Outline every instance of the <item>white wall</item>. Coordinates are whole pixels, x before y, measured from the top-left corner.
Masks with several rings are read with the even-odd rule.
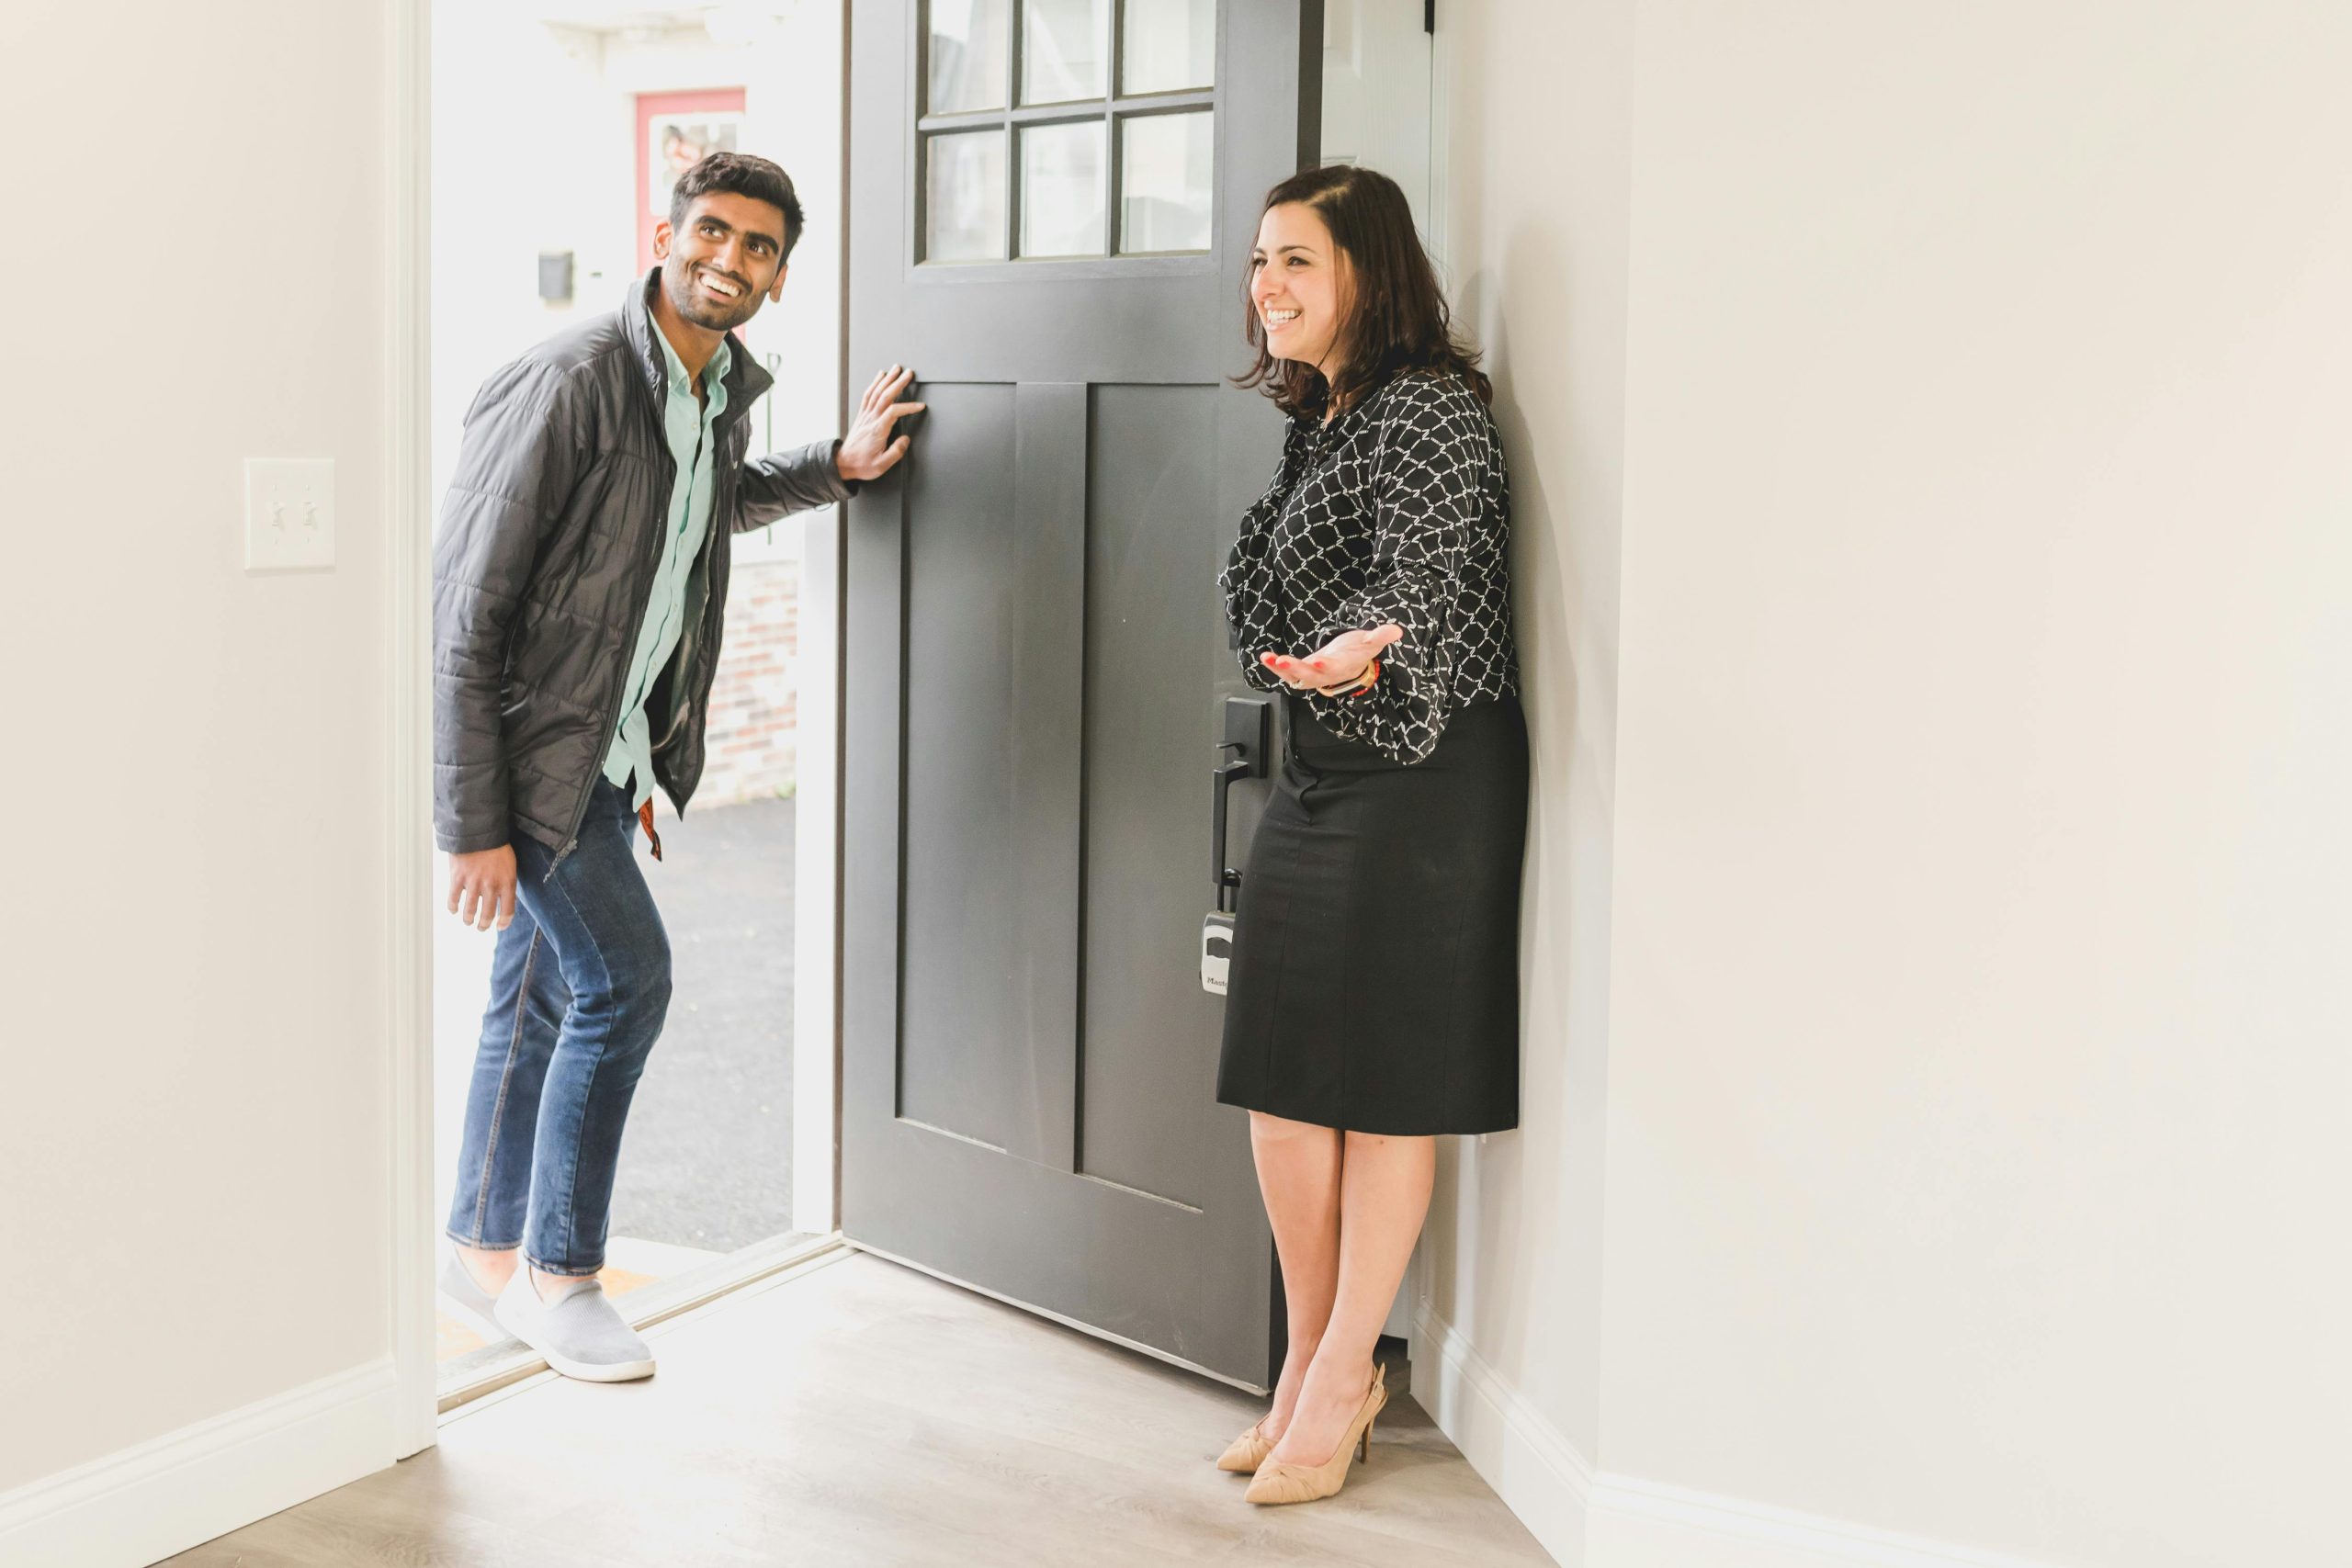
[[[1454,95],[1456,285],[1509,368],[1540,797],[1531,866],[1527,1125],[1464,1150],[1431,1231],[1453,1247],[1431,1305],[1453,1336],[1429,1397],[1561,1559],[1607,1568],[1786,1568],[1819,1562],[2313,1565],[2344,1557],[2331,1501],[2352,1458],[2342,1196],[2352,1188],[2352,996],[2338,978],[2352,927],[2352,750],[2343,716],[2352,686],[2352,472],[2342,460],[2352,392],[2350,13],[2290,4],[1646,4],[1628,34],[1623,5],[1444,6]],[[1612,318],[1600,261],[1623,233],[1625,287]],[[1623,530],[1617,609],[1590,581]],[[1524,321],[1556,332],[1543,372],[1529,366]],[[1577,810],[1581,765],[1594,764],[1598,809]],[[1622,376],[1596,342],[1623,324]]]
[[[306,1390],[356,1420],[377,1464],[390,1460],[387,878],[385,20],[380,6],[221,0],[205,6],[36,7],[12,18],[0,68],[0,133],[24,152],[0,165],[13,242],[0,253],[14,370],[1,394],[11,558],[0,660],[13,676],[7,897],[0,905],[6,994],[0,1143],[0,1561],[72,1562],[15,1529],[61,1499],[28,1484],[269,1397]],[[339,562],[331,573],[254,578],[242,571],[243,457],[324,457],[335,463]]]
[[[1607,1083],[1620,518],[1626,320],[1627,126],[1632,0],[1606,4],[1439,6],[1438,100],[1441,228],[1450,293],[1460,320],[1486,351],[1512,479],[1516,615],[1532,749],[1533,796],[1522,930],[1522,1111],[1519,1132],[1441,1143],[1440,1178],[1425,1242],[1428,1298],[1415,1346],[1417,1391],[1488,1472],[1547,1474],[1598,1448],[1601,1208]],[[1509,1495],[1556,1555],[1576,1534],[1570,1500],[1544,1481]]]
[[[2051,1561],[2126,1564],[2318,1563],[2320,1500],[2352,1465],[2352,1363],[2342,1331],[2344,1195],[2352,1190],[2352,997],[2339,976],[2352,932],[2351,533],[2344,426],[2352,411],[2351,14],[2340,7],[2207,0],[2070,5],[1978,0],[1863,8],[1815,4],[1645,6],[1635,74],[1636,145],[1602,1455],[1611,1468]]]

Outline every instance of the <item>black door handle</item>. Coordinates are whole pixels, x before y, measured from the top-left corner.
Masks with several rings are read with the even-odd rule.
[[[1265,698],[1227,698],[1224,705],[1224,738],[1217,747],[1219,754],[1233,753],[1213,769],[1212,834],[1212,870],[1216,890],[1216,910],[1227,911],[1228,897],[1240,885],[1241,873],[1228,864],[1227,831],[1230,787],[1235,780],[1267,776],[1271,705]]]

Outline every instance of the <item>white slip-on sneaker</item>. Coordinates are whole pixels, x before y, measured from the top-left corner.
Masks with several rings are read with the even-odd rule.
[[[496,1343],[508,1337],[508,1332],[495,1316],[496,1297],[480,1285],[469,1269],[453,1250],[446,1254],[437,1282],[438,1292],[487,1343]]]
[[[521,1266],[496,1303],[496,1319],[507,1331],[541,1355],[552,1369],[571,1378],[594,1382],[622,1382],[650,1377],[656,1368],[650,1347],[626,1322],[593,1276],[569,1281],[548,1296],[541,1297],[528,1265]]]

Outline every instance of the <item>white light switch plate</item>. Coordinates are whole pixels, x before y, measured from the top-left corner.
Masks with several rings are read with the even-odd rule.
[[[245,568],[248,572],[328,569],[334,564],[334,462],[330,459],[245,459]]]

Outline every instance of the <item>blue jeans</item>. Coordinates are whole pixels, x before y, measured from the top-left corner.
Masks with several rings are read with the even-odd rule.
[[[467,1246],[497,1251],[525,1247],[528,1264],[549,1274],[586,1277],[603,1266],[619,1146],[634,1090],[663,1021],[671,991],[671,953],[662,922],[631,851],[637,821],[625,791],[599,779],[571,853],[555,866],[556,852],[520,833],[514,838],[518,877],[514,919],[497,938],[490,998],[469,1092],[448,1236]]]

